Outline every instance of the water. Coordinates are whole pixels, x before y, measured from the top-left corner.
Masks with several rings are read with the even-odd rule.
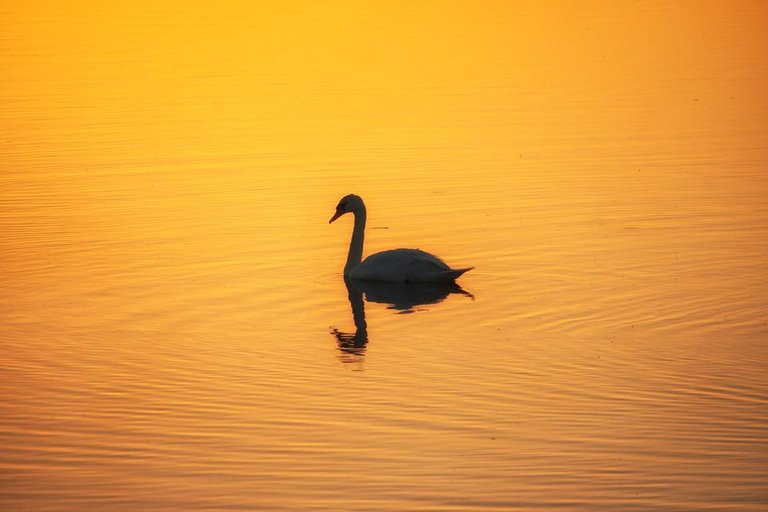
[[[7,2],[0,6],[2,79],[0,214],[3,397],[0,508],[7,510],[764,510],[768,502],[766,257],[768,247],[766,62],[761,3],[653,3],[609,7],[596,5],[392,4],[325,7],[297,2],[274,7],[232,2],[216,5],[116,3],[104,8]],[[436,253],[453,266],[477,267],[459,280],[464,292],[348,288],[340,277],[352,225],[348,217],[327,225],[339,197],[352,191],[365,198],[369,214],[365,253],[409,245]]]

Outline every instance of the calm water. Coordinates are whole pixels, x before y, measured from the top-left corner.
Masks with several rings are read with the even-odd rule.
[[[0,419],[0,509],[42,511],[403,510],[756,511],[768,508],[768,181],[765,6],[758,2],[640,2],[625,6],[493,3],[335,5],[293,3],[272,7],[233,2],[213,6],[116,2],[101,8],[11,1],[1,3],[0,226],[2,415]],[[349,217],[327,224],[339,197],[352,191],[364,197],[369,210],[365,254],[404,245],[430,250],[454,266],[475,266],[457,290],[346,286],[341,276],[351,229]]]

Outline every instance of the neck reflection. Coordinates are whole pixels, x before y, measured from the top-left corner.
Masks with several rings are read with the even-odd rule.
[[[355,328],[355,333],[349,333],[341,331],[337,328],[333,328],[331,332],[336,338],[339,350],[344,361],[352,362],[357,360],[363,356],[368,342],[367,325],[365,317],[365,311],[363,299],[363,291],[352,285],[350,279],[344,278],[348,293],[348,298],[352,311]]]

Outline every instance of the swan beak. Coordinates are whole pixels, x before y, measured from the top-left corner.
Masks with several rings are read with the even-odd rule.
[[[335,214],[333,215],[329,221],[329,224],[332,223],[338,218],[346,212],[343,211],[337,210]]]

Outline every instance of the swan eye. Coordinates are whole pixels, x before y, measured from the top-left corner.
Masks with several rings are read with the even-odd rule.
[[[337,206],[337,210],[340,210],[345,211],[346,209],[347,202],[346,201],[339,203],[339,205]]]

